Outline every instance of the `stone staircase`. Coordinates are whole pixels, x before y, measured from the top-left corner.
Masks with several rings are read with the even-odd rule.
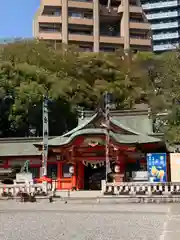
[[[84,199],[89,198],[87,199],[92,199],[100,197],[104,196],[102,195],[104,194],[100,191],[84,191],[86,190],[78,191],[74,191],[62,190],[58,190],[56,191],[56,195],[57,197],[68,198],[66,197],[70,198],[79,199]]]

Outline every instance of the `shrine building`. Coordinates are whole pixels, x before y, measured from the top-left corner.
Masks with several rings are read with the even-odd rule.
[[[56,189],[97,190],[101,188],[101,180],[106,179],[106,137],[107,131],[104,127],[105,119],[105,114],[100,108],[97,112],[85,111],[81,115],[79,119],[78,126],[70,131],[61,136],[49,138],[48,149],[48,164],[47,175],[56,181]],[[136,179],[134,173],[139,172],[147,172],[147,168],[146,153],[157,153],[166,152],[166,146],[161,134],[153,133],[153,122],[149,115],[148,109],[134,109],[132,110],[110,111],[110,127],[109,134],[110,138],[109,151],[109,156],[111,172],[108,175],[109,181],[114,181],[119,182],[126,181],[148,181],[145,174],[143,179]],[[22,165],[26,160],[30,160],[30,170],[33,174],[34,178],[40,177],[40,171],[42,163],[42,139],[34,138],[24,138],[22,139],[0,139],[0,176],[2,169],[9,171],[14,165],[18,164]]]

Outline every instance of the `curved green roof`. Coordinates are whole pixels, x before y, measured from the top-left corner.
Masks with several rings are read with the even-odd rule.
[[[84,119],[84,121],[82,121],[82,123],[75,128],[63,135],[60,137],[65,137],[69,136],[75,132],[79,131],[80,130],[86,126],[94,120],[98,115],[98,113],[96,113],[96,114],[91,117],[92,118]]]
[[[80,124],[75,128],[61,136],[51,139],[48,144],[50,146],[62,146],[71,143],[74,138],[81,135],[99,135],[106,134],[106,129],[100,127],[98,128],[88,128],[87,126],[91,123],[95,121],[100,116],[104,118],[105,117],[103,112],[98,112],[91,117],[87,119],[88,118],[86,118],[80,122],[82,123]],[[150,136],[147,134],[138,132],[128,126],[125,125],[125,122],[121,123],[121,122],[112,117],[110,117],[110,122],[121,129],[125,130],[126,134],[116,133],[112,131],[110,131],[110,137],[112,137],[117,143],[124,144],[133,144],[152,143],[157,143],[162,141],[161,139]],[[42,145],[42,143],[38,144],[35,145]]]
[[[117,143],[124,144],[133,144],[150,143],[154,143],[162,141],[160,139],[148,136],[142,134],[138,135],[119,134],[110,131],[110,135]],[[96,128],[90,129],[92,128],[86,128],[88,129],[83,129],[75,132],[69,137],[65,137],[61,136],[53,139],[49,141],[49,146],[59,146],[68,144],[76,137],[82,135],[91,135],[106,134],[106,130],[102,128]]]

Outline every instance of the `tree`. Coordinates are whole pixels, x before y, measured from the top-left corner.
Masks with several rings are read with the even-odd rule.
[[[47,94],[50,100],[49,107],[50,135],[60,135],[75,126],[77,116],[76,111],[77,107],[94,110],[98,106],[102,96],[105,91],[113,93],[114,99],[117,109],[130,108],[136,103],[148,103],[153,111],[153,116],[160,112],[167,111],[167,124],[164,129],[167,139],[173,140],[172,135],[178,137],[174,129],[179,128],[179,121],[178,106],[180,97],[179,93],[180,83],[179,68],[180,70],[179,51],[157,55],[150,53],[141,53],[125,55],[123,51],[119,50],[114,53],[83,53],[75,46],[69,46],[57,45],[55,49],[45,42],[35,40],[33,41],[21,41],[5,45],[1,47],[0,58],[0,136],[17,136],[42,135],[42,107],[43,95]]]

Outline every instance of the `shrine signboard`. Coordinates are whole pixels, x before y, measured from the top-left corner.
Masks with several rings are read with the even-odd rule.
[[[170,158],[171,174],[171,181],[174,182],[180,182],[180,153],[172,153],[170,154]]]

